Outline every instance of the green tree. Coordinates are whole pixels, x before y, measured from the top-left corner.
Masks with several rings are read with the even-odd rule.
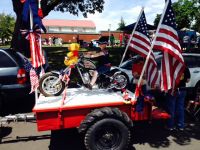
[[[161,14],[157,14],[155,19],[154,22],[154,26],[156,26],[157,27],[159,23],[161,16]]]
[[[104,0],[41,0],[41,6],[43,11],[44,17],[48,15],[52,10],[57,11],[66,12],[70,13],[74,15],[79,15],[81,12],[84,17],[87,17],[87,14],[93,14],[97,11],[101,13],[103,10]],[[29,47],[28,43],[25,39],[21,38],[20,31],[21,28],[22,30],[22,16],[23,4],[19,1],[21,0],[12,0],[13,5],[13,9],[16,14],[16,20],[15,27],[12,40],[11,47],[12,48],[15,50],[23,50],[25,55],[27,56],[31,55],[29,53]]]
[[[199,29],[200,15],[200,5],[199,7],[200,0],[178,0],[178,1],[173,3],[172,6],[174,10],[176,18],[177,28],[180,29],[185,27],[188,28],[195,28],[199,31],[198,27]],[[160,14],[157,14],[157,15],[154,21],[154,25],[158,25],[158,23],[160,19]]]
[[[183,27],[191,28],[192,26],[193,21],[194,23],[195,18],[195,14],[197,11],[198,10],[197,5],[197,1],[195,0],[178,0],[178,1],[173,3],[173,8],[175,12],[176,17],[176,21],[178,29],[185,28]]]
[[[12,34],[14,30],[15,18],[13,16],[4,14],[5,13],[1,13],[0,16],[0,30],[1,28],[0,36],[1,40],[4,45],[5,41],[10,41],[10,40],[12,36]]]
[[[117,30],[120,30],[124,28],[125,26],[126,25],[124,20],[122,16],[119,24],[118,23],[119,27]]]

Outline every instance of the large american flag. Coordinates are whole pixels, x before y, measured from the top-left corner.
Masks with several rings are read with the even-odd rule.
[[[145,14],[143,10],[142,12],[138,22],[135,32],[133,34],[132,38],[130,42],[129,49],[137,53],[143,57],[146,58],[149,52],[150,52],[151,44],[151,43],[148,32],[147,31],[147,24]],[[155,57],[152,51],[151,52],[148,63],[147,62],[146,72],[148,85],[151,87],[154,87],[156,83],[157,85],[159,81],[158,79],[158,75],[157,64],[155,60]]]
[[[179,40],[178,35],[176,30],[177,28],[175,20],[175,16],[173,11],[172,6],[171,0],[168,0],[163,15],[163,19],[159,21],[161,22],[157,30],[158,30],[153,48],[159,50],[163,51],[163,56],[161,70],[161,90],[166,91],[170,89],[175,89],[180,80],[180,78],[183,72],[185,67],[184,62],[184,60],[182,56],[182,52],[181,47],[179,43]]]

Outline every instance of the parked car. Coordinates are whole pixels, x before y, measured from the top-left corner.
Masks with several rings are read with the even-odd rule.
[[[97,39],[93,39],[92,41],[91,39],[92,46],[94,47],[98,47],[98,40]]]
[[[136,55],[131,58],[125,61],[119,66],[113,66],[112,65],[111,70],[117,72],[115,71],[120,71],[124,74],[126,75],[129,86],[132,82],[133,80],[132,69],[133,62],[134,63],[141,57],[140,55]],[[156,57],[156,56],[161,54],[161,52],[156,52],[154,53],[155,57]]]
[[[1,95],[0,104],[2,108],[4,103],[8,104],[10,104],[11,101],[17,98],[23,97],[27,95],[29,95],[30,89],[30,82],[28,73],[25,71],[24,66],[24,60],[25,56],[24,56],[20,53],[10,49],[0,49],[0,93]]]
[[[186,85],[188,92],[188,94],[192,96],[191,98],[193,98],[198,95],[195,94],[199,94],[200,97],[200,54],[194,53],[182,53],[183,57],[190,71],[191,75],[191,80]],[[112,67],[112,69],[118,70],[122,72],[127,75],[129,80],[128,80],[130,85],[131,84],[133,80],[132,71],[131,72],[132,66],[132,64],[138,59],[139,55],[137,55],[132,58],[124,62],[118,67]],[[156,61],[158,65],[158,69],[160,69],[162,56],[160,52],[156,53],[155,54]]]

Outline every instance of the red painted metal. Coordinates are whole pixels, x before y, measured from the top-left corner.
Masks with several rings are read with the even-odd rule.
[[[127,114],[133,121],[142,121],[154,119],[168,119],[169,115],[166,113],[162,111],[162,112],[157,110],[152,112],[152,108],[153,102],[149,99],[145,99],[144,103],[144,107],[142,112],[136,112],[135,108],[136,104],[137,103],[133,101],[131,104],[126,104],[123,102],[114,102],[93,104],[88,105],[86,104],[69,106],[71,105],[60,105],[60,107],[57,107],[45,109],[33,109],[36,115],[38,130],[40,131],[51,130],[55,130],[68,128],[72,128],[79,127],[81,123],[85,118],[92,110],[104,107],[116,107]]]

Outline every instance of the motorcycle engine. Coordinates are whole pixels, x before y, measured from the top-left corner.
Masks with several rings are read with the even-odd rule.
[[[85,81],[85,83],[90,83],[90,77],[88,72],[84,72],[86,73],[83,73],[83,77]]]

